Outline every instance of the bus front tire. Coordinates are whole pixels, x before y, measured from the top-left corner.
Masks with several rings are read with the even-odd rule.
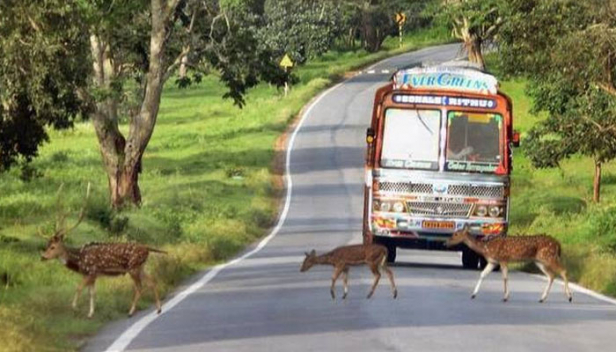
[[[386,247],[387,249],[387,262],[390,263],[394,263],[396,258],[397,252],[397,248],[395,244],[390,241],[386,238],[376,237],[376,235],[373,239],[373,243],[382,245]]]
[[[465,269],[468,269],[477,270],[479,265],[480,259],[479,255],[478,255],[472,250],[467,247],[464,247],[462,251],[462,264]]]

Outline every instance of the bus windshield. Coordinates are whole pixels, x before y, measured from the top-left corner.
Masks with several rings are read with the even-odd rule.
[[[421,110],[399,109],[390,108],[386,110],[384,123],[383,142],[381,154],[381,166],[387,168],[399,168],[433,170],[438,170],[440,124],[441,126],[441,113],[437,110]]]
[[[445,169],[449,171],[494,173],[501,163],[502,156],[503,130],[503,119],[501,115],[488,113],[473,113],[450,111],[447,117],[447,143],[446,162]]]

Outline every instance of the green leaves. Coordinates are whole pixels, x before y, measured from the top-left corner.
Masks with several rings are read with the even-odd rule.
[[[86,110],[78,95],[78,91],[87,84],[86,80],[90,67],[87,61],[83,59],[87,52],[87,37],[83,36],[84,24],[81,20],[78,8],[72,1],[52,0],[48,1],[38,0],[26,1],[8,0],[0,3],[0,166],[0,171],[8,169],[21,158],[27,162],[37,155],[39,145],[48,139],[44,126],[49,125],[58,128],[65,128],[71,126],[73,121]]]

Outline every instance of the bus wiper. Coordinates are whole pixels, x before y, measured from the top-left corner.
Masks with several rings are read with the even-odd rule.
[[[429,131],[432,136],[434,133],[426,123],[421,115],[422,114],[418,111],[417,110],[417,114],[420,121],[425,128]]]

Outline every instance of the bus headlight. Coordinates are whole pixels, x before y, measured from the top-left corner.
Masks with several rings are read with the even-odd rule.
[[[380,211],[385,212],[389,212],[391,210],[391,206],[390,203],[386,202],[382,202],[380,205]]]
[[[399,213],[404,212],[405,208],[403,203],[398,201],[399,202],[395,202],[393,206],[393,211]]]
[[[489,210],[489,215],[492,217],[498,217],[501,213],[501,208],[497,206],[491,206]]]
[[[486,206],[482,205],[478,206],[475,212],[475,215],[479,217],[484,217],[488,214],[488,210]]]

